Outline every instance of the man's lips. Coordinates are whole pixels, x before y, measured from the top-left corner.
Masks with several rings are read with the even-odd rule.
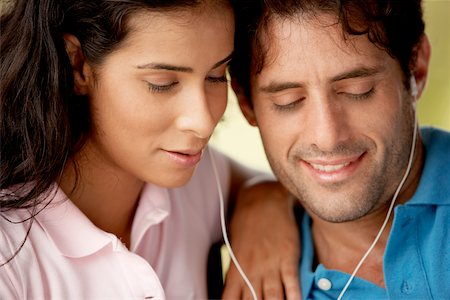
[[[346,163],[333,165],[328,164],[324,164],[326,165],[320,164],[310,163],[311,166],[315,169],[321,171],[328,172],[332,172],[337,171],[349,165],[351,163],[349,162]]]
[[[303,160],[304,164],[310,171],[315,177],[322,181],[340,181],[344,180],[352,175],[356,170],[362,160],[364,153],[350,157],[335,159],[315,159]]]

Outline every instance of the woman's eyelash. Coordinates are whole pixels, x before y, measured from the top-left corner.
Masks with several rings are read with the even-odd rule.
[[[156,92],[156,93],[160,92],[164,92],[169,90],[177,84],[179,83],[177,82],[176,81],[166,85],[158,85],[150,83],[147,83],[149,88],[151,92]]]
[[[228,80],[226,76],[227,75],[224,75],[220,77],[207,77],[207,79],[209,82],[216,83],[227,82]]]
[[[179,83],[178,81],[174,81],[169,84],[163,85],[159,85],[148,82],[147,83],[149,90],[156,93],[164,92],[168,91],[173,88],[173,87]],[[211,83],[219,83],[228,82],[226,75],[222,75],[224,76],[216,77],[207,77],[206,80]]]

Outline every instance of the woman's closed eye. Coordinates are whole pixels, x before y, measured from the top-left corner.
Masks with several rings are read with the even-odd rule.
[[[210,76],[206,77],[206,80],[211,83],[224,83],[228,82],[227,76],[225,75],[221,75],[223,76],[217,76],[219,77],[214,76]]]
[[[178,81],[173,81],[168,83],[162,84],[158,84],[150,82],[147,82],[148,87],[151,92],[159,93],[169,91],[178,84]]]

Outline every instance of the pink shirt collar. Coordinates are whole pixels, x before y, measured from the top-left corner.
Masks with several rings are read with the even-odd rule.
[[[171,203],[168,189],[159,187],[151,184],[146,184],[142,190],[141,195],[132,226],[130,250],[134,252],[139,245],[145,233],[150,227],[160,223],[168,217],[171,211]]]
[[[67,197],[61,189],[57,187],[56,194],[54,189],[49,195],[54,197],[53,201],[36,216],[36,225],[41,226],[48,236],[49,240],[54,244],[61,254],[61,255],[74,258],[84,257],[93,254],[108,245],[117,243],[117,237],[110,233],[104,231],[95,226]],[[167,189],[147,184],[142,191],[132,228],[132,238],[131,251],[135,250],[139,244],[143,236],[150,226],[160,223],[169,215],[171,206],[170,207],[169,194]]]

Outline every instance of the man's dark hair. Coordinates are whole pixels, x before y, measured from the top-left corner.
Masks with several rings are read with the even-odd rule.
[[[417,46],[424,32],[424,24],[422,13],[421,0],[286,0],[235,0],[236,18],[235,56],[231,64],[230,71],[232,76],[243,89],[248,99],[251,99],[250,76],[261,72],[266,62],[268,47],[262,41],[262,34],[267,34],[267,26],[274,17],[284,19],[305,15],[312,17],[321,13],[331,13],[336,15],[345,35],[366,35],[368,39],[378,47],[385,50],[389,55],[398,61],[406,78],[410,77],[417,52]],[[409,89],[409,81],[405,79],[405,85]]]

